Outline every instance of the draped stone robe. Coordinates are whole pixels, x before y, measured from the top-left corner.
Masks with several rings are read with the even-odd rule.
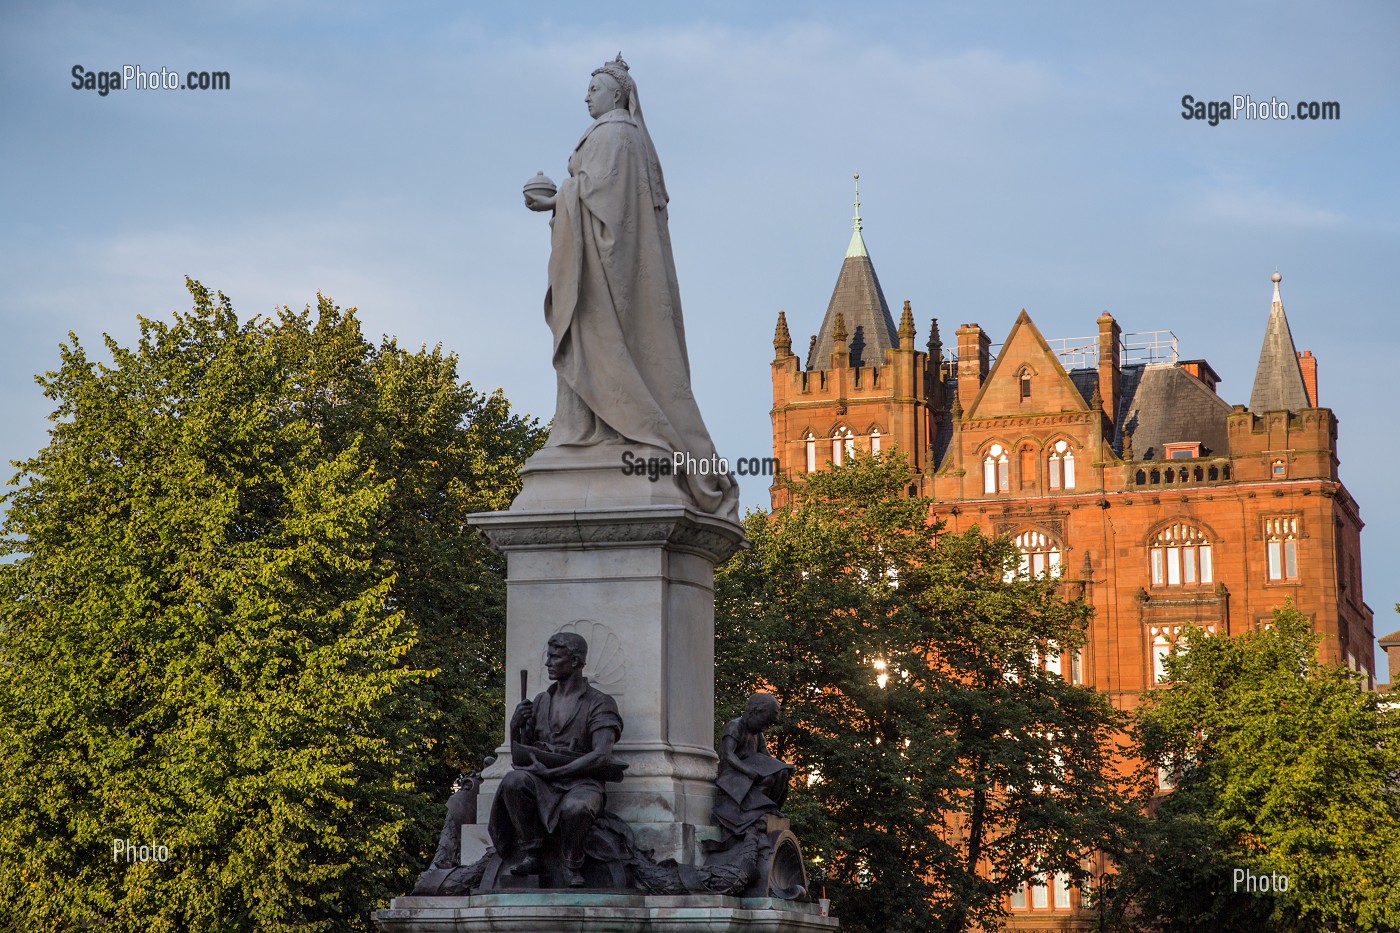
[[[647,131],[623,108],[602,114],[581,138],[568,163],[570,177],[561,184],[556,200],[545,314],[553,336],[553,363],[559,378],[555,419],[547,446],[648,445],[664,456],[681,451],[698,459],[714,457],[715,449],[692,393],[679,294],[659,166],[650,162]],[[737,487],[728,476],[690,474],[684,482],[700,511],[737,518]]]

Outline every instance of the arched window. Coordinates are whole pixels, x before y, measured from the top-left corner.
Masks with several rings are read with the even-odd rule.
[[[1172,653],[1174,649],[1174,636],[1164,631],[1158,631],[1153,637],[1152,653],[1153,663],[1152,683],[1160,683],[1166,680],[1167,675],[1166,666],[1166,660]]]
[[[1160,528],[1149,545],[1151,580],[1153,586],[1190,586],[1213,583],[1213,559],[1211,543],[1203,531],[1191,525],[1179,523]]]
[[[806,472],[811,473],[816,472],[817,467],[816,452],[816,440],[813,434],[808,432],[805,437],[805,460]]]
[[[1075,489],[1075,464],[1074,451],[1067,441],[1061,439],[1052,444],[1048,460],[1049,485],[1051,489]]]
[[[1174,654],[1184,654],[1189,647],[1182,625],[1174,625],[1151,626],[1148,633],[1152,644],[1150,684],[1162,683],[1167,679],[1166,660]],[[1207,635],[1214,635],[1217,630],[1216,625],[1212,623],[1202,626]]]
[[[832,434],[833,448],[832,461],[834,465],[838,466],[854,455],[854,436],[848,427],[840,426]]]
[[[1265,524],[1269,580],[1298,580],[1297,542],[1298,532],[1298,520],[1296,516],[1283,516],[1266,519]]]
[[[881,443],[882,439],[880,431],[876,428],[872,428],[870,438],[871,451],[872,455],[878,455],[881,450]]]
[[[1028,368],[1022,368],[1019,373],[1020,399],[1025,400],[1030,398],[1032,385],[1031,378],[1031,374]]]
[[[1017,534],[1014,541],[1021,554],[1019,572],[1027,576],[1056,575],[1060,573],[1062,551],[1058,542],[1043,532],[1035,529],[1030,529]]]
[[[984,460],[984,492],[990,494],[1009,491],[1009,459],[1005,448],[999,443],[993,443],[990,447]]]

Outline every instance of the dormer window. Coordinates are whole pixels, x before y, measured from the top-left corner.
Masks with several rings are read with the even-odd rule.
[[[1020,399],[1023,401],[1031,397],[1031,374],[1029,369],[1023,368],[1019,373]]]
[[[1165,458],[1170,460],[1179,459],[1192,459],[1201,457],[1201,442],[1175,442],[1163,444]]]

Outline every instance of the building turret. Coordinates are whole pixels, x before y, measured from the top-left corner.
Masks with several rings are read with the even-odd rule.
[[[849,365],[854,368],[883,365],[885,350],[898,346],[897,330],[863,240],[857,187],[852,236],[826,314],[807,362],[807,369],[824,369],[834,351],[834,331],[836,316],[842,315],[849,330],[848,341]]]
[[[1275,411],[1299,411],[1312,406],[1301,369],[1298,355],[1284,310],[1279,288],[1282,276],[1276,272],[1271,276],[1274,286],[1270,313],[1260,354],[1249,407],[1257,414]]]

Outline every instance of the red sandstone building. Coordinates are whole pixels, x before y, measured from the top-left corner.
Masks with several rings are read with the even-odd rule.
[[[1322,634],[1321,657],[1374,677],[1372,612],[1362,599],[1359,508],[1338,477],[1337,418],[1318,403],[1317,358],[1295,349],[1275,275],[1271,307],[1260,317],[1264,338],[1249,404],[1231,404],[1217,394],[1218,376],[1204,359],[1179,359],[1176,337],[1166,332],[1127,334],[1107,311],[1099,316],[1091,338],[1047,341],[1023,309],[999,345],[977,323],[958,326],[955,345],[943,346],[936,318],[921,348],[908,301],[896,325],[865,247],[859,217],[826,314],[803,359],[794,354],[786,314],[779,312],[772,367],[774,455],[787,470],[823,470],[856,452],[901,449],[916,472],[915,491],[936,500],[935,512],[953,532],[973,526],[1014,536],[1029,572],[1052,571],[1086,594],[1095,611],[1083,654],[1050,662],[1075,682],[1093,685],[1125,709],[1158,680],[1163,662],[1188,622],[1227,635],[1258,628],[1289,598]],[[1057,878],[1013,898],[1011,926],[1077,928],[1084,922],[1077,891]],[[784,504],[781,483],[771,489],[775,508]]]

